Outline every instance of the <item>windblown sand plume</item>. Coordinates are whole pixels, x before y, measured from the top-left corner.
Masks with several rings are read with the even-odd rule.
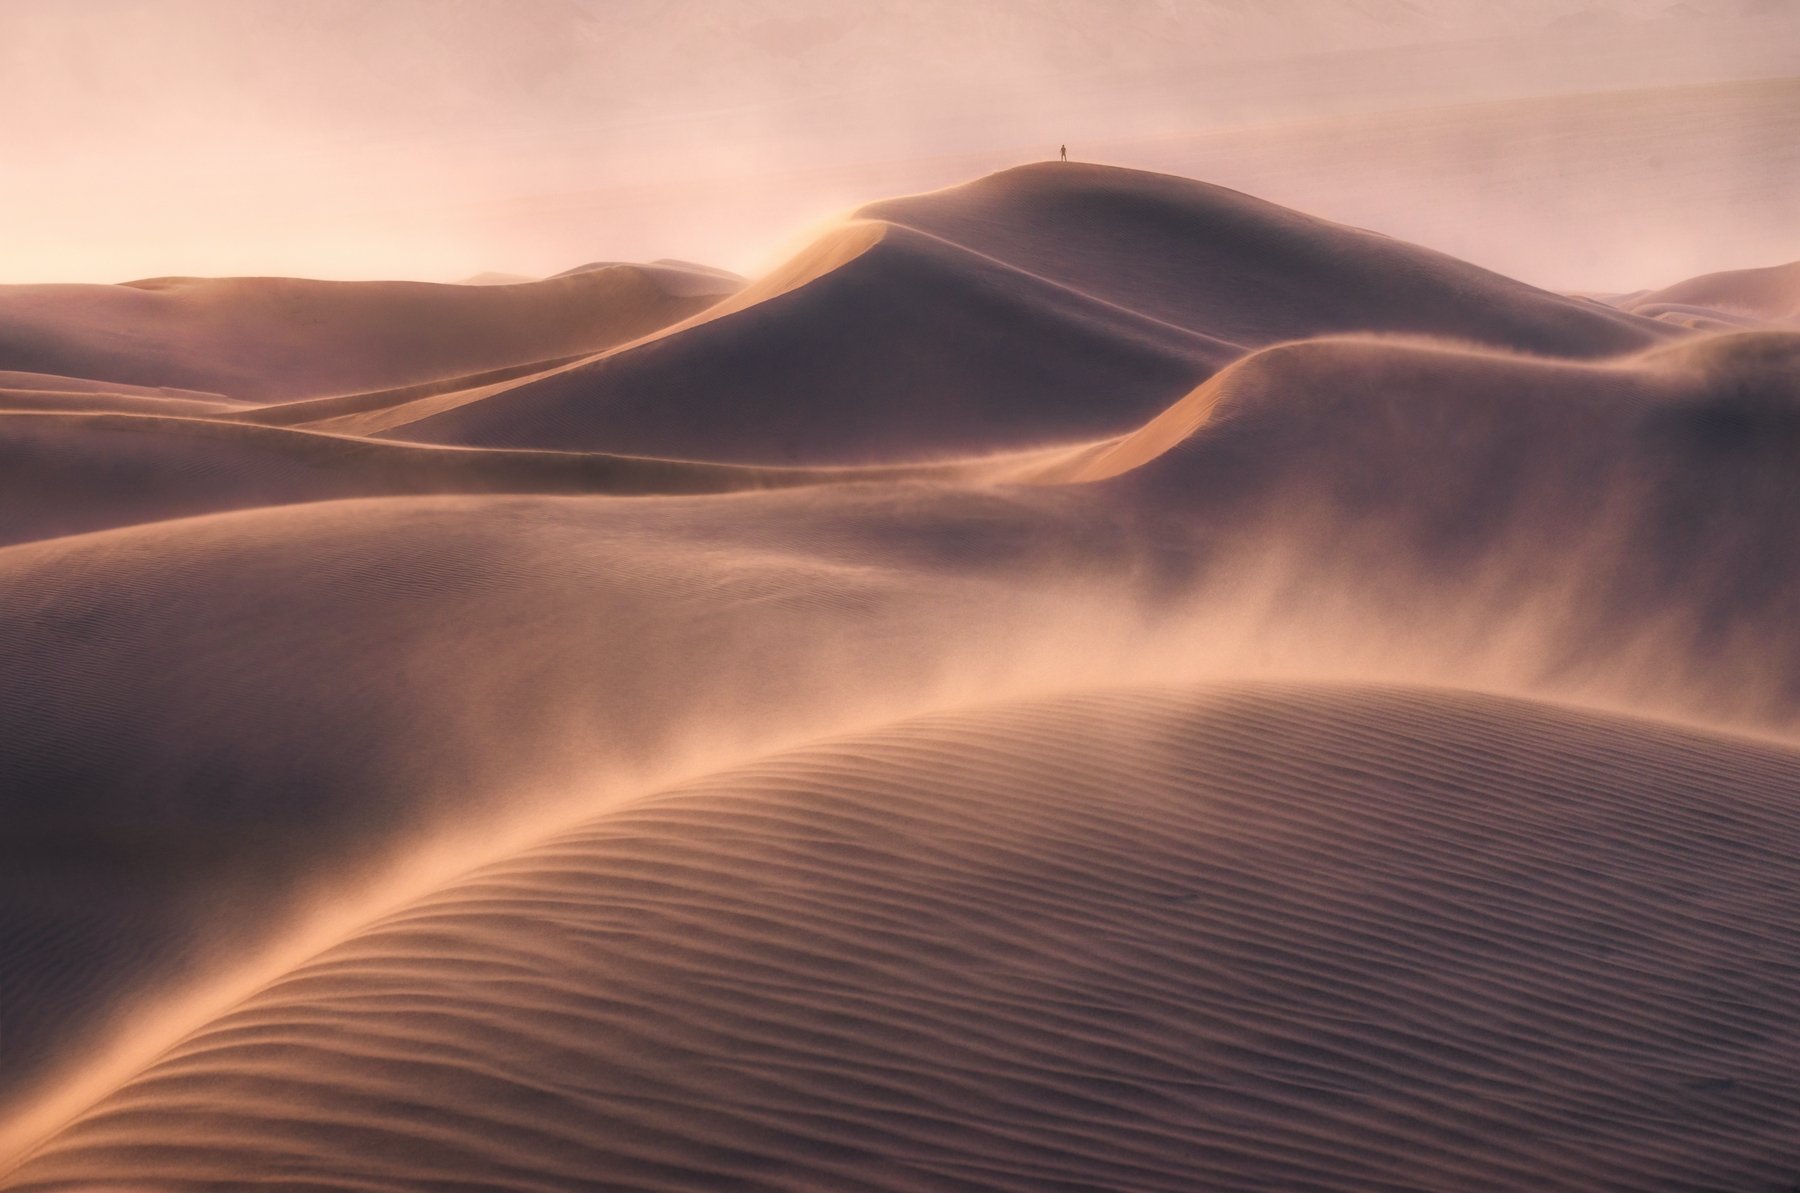
[[[241,278],[0,289],[0,1031],[0,1186],[8,1189],[1769,1190],[1800,1180],[1800,374],[1796,265],[1723,273],[1607,299],[1550,293],[1427,249],[1184,178],[1058,162],[861,207],[776,270],[751,280],[672,260],[440,286]]]

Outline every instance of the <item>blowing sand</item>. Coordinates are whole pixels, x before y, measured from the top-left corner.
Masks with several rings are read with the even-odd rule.
[[[1800,341],[1793,265],[1715,275],[1603,301],[1546,292],[1429,250],[1188,179],[1058,163],[865,206],[769,276],[747,281],[676,261],[458,286],[244,279],[0,289],[0,1031],[0,1188],[1475,1190],[1783,1190],[1800,1176],[1800,886],[1800,550]]]

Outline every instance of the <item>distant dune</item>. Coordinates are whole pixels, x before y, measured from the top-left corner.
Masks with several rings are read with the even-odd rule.
[[[116,286],[0,286],[0,369],[62,374],[141,386],[171,386],[217,392],[245,400],[274,401],[407,384],[606,347],[687,316],[718,296],[670,293],[655,272],[624,266],[541,282],[477,288],[406,282],[362,283],[270,278],[208,279],[163,277]]]
[[[1670,308],[1703,308],[1715,315],[1742,316],[1779,324],[1800,325],[1800,260],[1786,265],[1757,269],[1726,271],[1689,279],[1654,291],[1631,296],[1620,304],[1626,309],[1646,313],[1657,313]]]
[[[1058,162],[863,207],[769,274],[748,280],[685,262],[586,265],[555,279],[459,286],[254,279],[0,288],[0,1022],[0,1188],[797,1189],[1782,1189],[1800,1173],[1800,959],[1791,861],[1800,847],[1800,348],[1793,266],[1725,273],[1604,300],[1550,293],[1416,246],[1182,178]]]

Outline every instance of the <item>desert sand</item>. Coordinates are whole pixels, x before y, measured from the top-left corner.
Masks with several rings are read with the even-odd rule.
[[[1600,296],[1553,293],[1427,248],[1182,176],[1053,162],[858,207],[779,267],[751,279],[680,261],[588,264],[546,279],[473,275],[467,285],[248,278],[0,288],[0,1039],[0,1185],[3,1189],[1787,1190],[1800,1174],[1800,629],[1800,262]]]

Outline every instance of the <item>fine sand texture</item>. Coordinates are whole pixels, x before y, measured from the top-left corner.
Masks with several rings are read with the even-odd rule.
[[[760,278],[670,260],[438,286],[245,278],[0,289],[0,1189],[633,1190],[1785,1190],[1800,1172],[1800,348],[1793,266],[1712,274],[1647,293],[1556,295],[1420,247],[1186,178],[1055,162],[864,206]]]
[[[1800,949],[1789,932],[1800,890],[1770,881],[1800,850],[1800,753],[1551,706],[1424,690],[1273,685],[1236,689],[1134,689],[937,716],[802,749],[637,799],[464,876],[342,941],[191,1035],[65,1130],[13,1178],[14,1189],[198,1186],[251,1173],[320,1188],[848,1188],[1417,1189],[1772,1188],[1790,1173],[1800,1057]]]

